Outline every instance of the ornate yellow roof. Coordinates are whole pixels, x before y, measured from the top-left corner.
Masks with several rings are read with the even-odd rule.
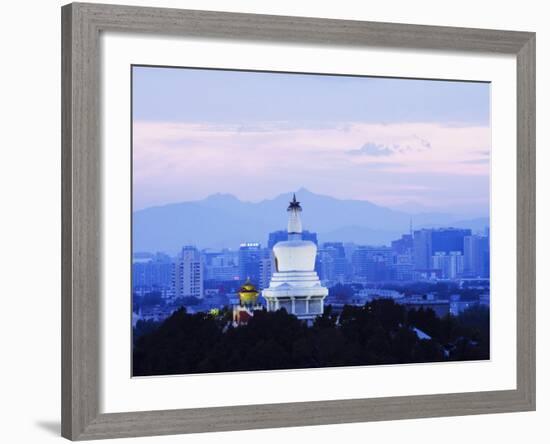
[[[241,304],[246,305],[254,305],[258,298],[259,293],[255,286],[251,283],[249,279],[241,286],[238,292]]]

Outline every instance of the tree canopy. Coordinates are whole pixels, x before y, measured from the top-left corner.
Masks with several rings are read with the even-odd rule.
[[[450,360],[489,359],[489,310],[484,307],[472,307],[459,316],[437,317],[431,309],[409,310],[389,299],[379,299],[362,306],[345,306],[340,314],[334,313],[331,306],[309,326],[283,309],[275,312],[257,311],[246,325],[232,326],[230,311],[226,309],[216,316],[205,313],[189,314],[183,307],[156,328],[145,328],[141,325],[139,335],[134,341],[133,376],[264,370],[426,362],[434,362]],[[424,332],[431,339],[420,338],[416,330]]]

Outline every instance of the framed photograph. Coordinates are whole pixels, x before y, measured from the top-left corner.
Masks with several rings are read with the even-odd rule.
[[[62,219],[62,436],[75,440],[340,423],[535,410],[535,33],[78,3],[62,7]]]

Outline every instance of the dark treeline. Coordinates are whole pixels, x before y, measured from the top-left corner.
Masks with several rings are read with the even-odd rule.
[[[431,309],[408,310],[390,300],[376,300],[361,307],[347,305],[339,315],[333,314],[330,307],[309,326],[283,310],[275,312],[257,311],[248,324],[235,327],[230,325],[231,314],[227,310],[216,316],[205,313],[188,314],[183,307],[160,325],[137,325],[133,358],[133,376],[241,371],[407,363],[489,359],[489,310],[485,307],[472,307],[459,316],[437,317]],[[420,339],[415,328],[425,333],[432,339]]]
[[[140,308],[146,309],[151,308],[157,306],[163,306],[167,305],[165,300],[162,296],[162,293],[159,291],[152,291],[143,295],[139,295],[135,293],[132,296],[132,309],[134,313],[138,313]],[[200,304],[201,300],[197,298],[193,297],[185,297],[181,298],[177,298],[171,302],[172,305],[183,306],[195,306]]]

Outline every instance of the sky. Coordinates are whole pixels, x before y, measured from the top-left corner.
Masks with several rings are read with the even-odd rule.
[[[474,216],[488,214],[491,137],[490,124],[490,83],[467,82],[195,69],[156,67],[133,67],[133,202],[136,209],[176,202],[198,200],[216,193],[228,193],[246,201],[258,201],[304,187],[313,192],[343,199],[368,200],[377,204],[411,212],[441,211]]]

